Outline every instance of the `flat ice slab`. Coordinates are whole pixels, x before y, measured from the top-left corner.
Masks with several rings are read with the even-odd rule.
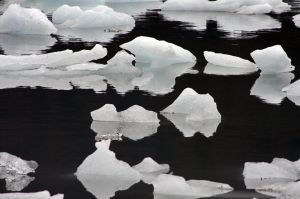
[[[283,49],[280,45],[276,45],[260,50],[256,50],[251,53],[251,56],[256,64],[258,66],[262,73],[280,73],[293,71],[296,68],[291,64],[291,60]]]
[[[43,192],[29,193],[10,193],[0,194],[0,199],[62,199],[64,198],[63,194],[58,194],[53,196],[52,197],[48,191],[41,191]]]

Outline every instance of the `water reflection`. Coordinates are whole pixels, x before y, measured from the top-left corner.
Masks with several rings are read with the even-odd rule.
[[[221,75],[225,76],[230,75],[245,75],[253,73],[257,71],[257,69],[255,68],[231,67],[225,67],[216,65],[209,63],[205,66],[204,72],[205,74],[216,75]]]

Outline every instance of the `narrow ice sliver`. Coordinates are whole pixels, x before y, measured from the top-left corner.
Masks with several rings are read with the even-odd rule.
[[[6,11],[0,17],[0,33],[15,34],[15,35],[22,34],[46,35],[49,35],[56,32],[57,30],[53,24],[49,21],[46,15],[39,10],[38,9],[30,8],[24,8],[17,4],[13,4],[9,5]]]
[[[41,191],[43,192],[29,193],[6,193],[0,194],[0,199],[63,199],[64,197],[64,195],[63,194],[59,194],[51,196],[49,192],[47,191]]]

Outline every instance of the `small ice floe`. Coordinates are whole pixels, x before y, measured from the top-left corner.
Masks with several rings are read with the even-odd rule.
[[[213,98],[209,94],[201,95],[196,92],[190,88],[186,88],[174,102],[169,106],[160,112],[173,123],[181,131],[182,131],[185,137],[189,137],[193,136],[197,131],[208,137],[212,136],[221,121],[221,116],[218,111],[217,106]]]
[[[253,63],[247,60],[234,56],[224,54],[211,52],[209,51],[204,51],[204,56],[208,63],[204,71],[205,74],[226,75],[238,75],[249,74],[257,71],[258,70],[257,66]]]
[[[286,93],[282,91],[282,89],[289,85],[294,78],[294,75],[291,73],[279,73],[277,74],[261,74],[251,89],[250,94],[258,97],[267,103],[274,104],[280,104],[282,101],[287,95]]]
[[[282,199],[297,199],[300,195],[300,187],[299,182],[296,181],[300,179],[300,166],[299,161],[293,162],[286,159],[280,158],[274,158],[271,163],[261,162],[257,163],[249,162],[245,163],[245,167],[243,172],[245,184],[248,189],[254,189],[258,192],[261,193]]]
[[[196,62],[196,58],[191,52],[171,43],[164,41],[160,41],[150,37],[140,36],[129,42],[121,45],[121,48],[125,49],[129,51],[135,55],[137,62],[146,63],[155,63],[163,65],[169,65],[179,63],[186,63],[190,62],[194,63]]]
[[[93,120],[94,120],[91,126],[91,129],[98,133],[98,136],[111,134],[112,135],[121,134],[124,136],[133,140],[138,140],[151,135],[157,132],[157,129],[159,125],[159,121],[157,117],[157,113],[150,111],[146,110],[141,107],[136,105],[131,107],[126,110],[119,112],[117,112],[116,108],[112,104],[107,104],[101,108],[91,113]]]
[[[300,14],[296,15],[293,17],[293,20],[296,26],[299,27],[300,27]]]
[[[57,30],[53,24],[49,21],[46,15],[39,10],[38,9],[30,8],[24,8],[17,4],[11,4],[4,13],[0,17],[0,33],[14,34],[18,35],[19,34],[26,34],[45,35],[49,35],[56,32]]]
[[[134,169],[127,163],[119,160],[115,158],[115,153],[109,150],[110,142],[109,140],[107,141],[103,141],[96,143],[97,150],[92,154],[85,159],[81,165],[77,169],[76,175],[79,180],[89,192],[93,194],[97,199],[109,198],[113,197],[116,191],[125,190],[141,180],[141,176],[139,172]]]
[[[224,194],[233,191],[233,188],[226,184],[218,183],[209,181],[201,180],[190,180],[186,181],[183,177],[165,174],[161,174],[158,178],[155,179],[152,183],[154,187],[154,198],[158,199],[162,199],[162,198],[166,199],[177,198],[191,199],[211,197],[217,195]]]
[[[280,73],[293,71],[296,68],[291,64],[291,60],[283,49],[280,45],[276,45],[271,47],[270,47],[260,50],[256,50],[251,53],[251,56],[263,74],[264,73]]]
[[[63,199],[64,197],[64,195],[63,194],[59,194],[51,196],[49,192],[47,191],[41,191],[43,192],[29,193],[6,193],[0,194],[0,199]]]
[[[283,88],[282,91],[286,93],[289,100],[290,100],[296,104],[298,106],[300,106],[300,80],[298,80],[289,85]]]
[[[107,50],[97,43],[91,50],[83,50],[76,52],[71,51],[73,50],[67,50],[39,55],[28,55],[20,56],[4,55],[0,55],[0,71],[8,71],[27,70],[40,68],[42,66],[49,68],[55,68],[65,66],[89,62],[90,61],[100,59],[107,55]]]
[[[0,179],[5,179],[6,183],[6,189],[9,191],[20,191],[22,190],[30,184],[35,178],[33,177],[28,176],[27,174],[32,173],[34,173],[38,166],[37,162],[33,161],[27,161],[23,160],[20,158],[15,156],[8,153],[4,152],[0,153]]]
[[[53,14],[53,21],[58,27],[63,28],[97,28],[110,27],[131,26],[135,26],[135,21],[133,17],[129,15],[122,13],[116,12],[111,8],[104,5],[100,5],[92,9],[83,11],[80,7],[76,6],[63,5],[56,10]]]
[[[210,11],[227,12],[231,12],[241,14],[265,14],[273,12],[276,13],[281,13],[290,10],[291,6],[289,4],[285,3],[281,0],[264,0],[260,1],[246,0],[242,1],[238,0],[219,0],[215,1],[203,0],[167,0],[162,6],[162,10],[170,10],[193,11]]]
[[[140,163],[132,167],[136,170],[140,173],[141,173],[143,182],[148,183],[146,184],[151,184],[159,175],[168,173],[170,169],[169,165],[167,164],[159,164],[149,157],[147,157]]]

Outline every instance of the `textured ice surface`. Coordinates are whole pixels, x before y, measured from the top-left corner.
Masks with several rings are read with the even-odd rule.
[[[164,41],[160,41],[150,37],[140,36],[129,42],[121,45],[121,48],[125,49],[129,51],[135,55],[137,62],[148,63],[159,63],[163,65],[169,65],[179,63],[196,62],[196,58],[191,52],[171,43]]]
[[[48,20],[47,16],[40,11],[41,10],[30,8],[24,8],[19,5],[15,4],[11,4],[4,13],[0,17],[0,33],[17,34],[28,34],[45,35],[49,35],[56,32],[57,30],[53,24]]]
[[[100,5],[92,9],[83,11],[80,7],[76,6],[75,7],[64,5],[55,10],[53,14],[53,22],[60,25],[57,26],[67,28],[95,28],[112,27],[127,26],[129,25],[134,26],[135,20],[129,15],[122,13],[116,12],[111,8],[104,5]]]
[[[119,160],[115,158],[115,153],[109,150],[110,141],[104,141],[96,143],[97,150],[94,153],[87,157],[84,161],[78,168],[76,174],[77,177],[87,190],[94,195],[97,199],[106,199],[110,198],[114,196],[116,191],[125,190],[141,180],[141,175],[128,164],[124,162]]]
[[[194,199],[204,197],[209,197],[221,194],[228,193],[234,189],[228,185],[220,183],[213,182],[202,180],[192,180],[186,181],[184,178],[177,176],[165,174],[161,174],[158,178],[153,181],[154,191],[155,198],[174,198],[178,197],[186,199]]]
[[[291,73],[280,73],[278,74],[261,74],[251,89],[250,94],[250,95],[254,95],[258,97],[267,103],[274,104],[280,104],[282,101],[287,95],[286,93],[281,90],[290,84],[293,79],[294,77],[295,76]]]
[[[170,168],[168,164],[159,164],[149,157],[147,157],[140,163],[132,167],[136,170],[142,175],[142,180],[146,183],[150,184],[161,174],[165,174],[169,172]]]
[[[165,10],[171,10],[194,11],[210,11],[227,12],[231,12],[243,14],[264,14],[272,12],[281,13],[285,11],[290,10],[291,6],[281,0],[219,0],[215,1],[203,0],[168,0],[163,4],[162,9]]]
[[[262,72],[263,73],[274,73],[289,72],[294,70],[294,66],[291,65],[291,60],[283,49],[280,45],[276,45],[260,50],[256,50],[251,53],[251,56],[255,62]]]
[[[52,197],[48,191],[42,191],[44,192],[28,193],[10,193],[0,194],[0,199],[63,199],[64,197],[62,194],[58,194],[53,196]]]
[[[187,28],[194,29],[198,31],[202,31],[206,30],[208,21],[216,21],[218,30],[225,31],[227,37],[252,37],[254,36],[253,32],[268,30],[277,29],[281,29],[281,23],[277,20],[269,16],[265,15],[245,15],[229,13],[219,12],[191,12],[169,11],[162,11],[163,16],[168,20],[175,21],[179,21],[187,23],[188,26],[184,26]]]

